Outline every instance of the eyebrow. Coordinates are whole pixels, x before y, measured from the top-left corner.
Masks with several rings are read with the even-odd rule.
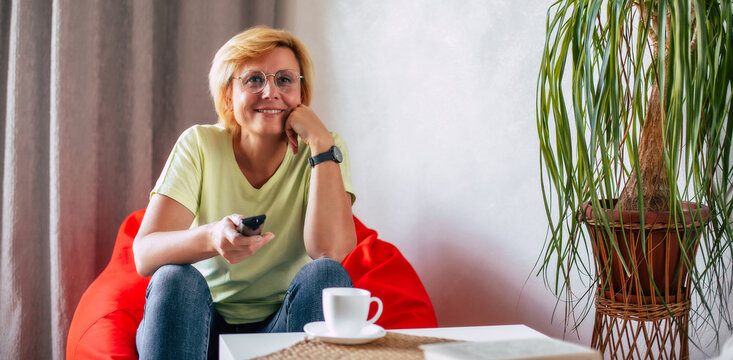
[[[296,69],[289,68],[285,68],[279,69],[272,73],[268,73],[265,71],[260,69],[252,68],[250,69],[242,69],[242,74],[243,74],[250,71],[258,71],[262,72],[266,74],[274,74],[280,71],[289,70],[294,71],[300,74],[300,70]]]

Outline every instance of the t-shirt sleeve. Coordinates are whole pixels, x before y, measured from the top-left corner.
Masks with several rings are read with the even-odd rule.
[[[203,159],[200,148],[200,139],[194,128],[188,128],[178,139],[150,195],[157,193],[171,198],[180,203],[196,215],[198,211],[200,200],[203,163]]]
[[[346,144],[344,140],[336,133],[332,133],[336,147],[337,145],[341,151],[343,156],[343,160],[340,166],[343,181],[346,192],[351,193],[351,198],[352,206],[356,199],[356,198],[352,183],[350,169],[350,163],[349,152]]]

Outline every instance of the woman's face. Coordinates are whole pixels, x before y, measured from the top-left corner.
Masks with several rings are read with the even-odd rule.
[[[261,135],[282,135],[284,131],[284,123],[292,110],[301,103],[301,94],[299,82],[287,93],[282,93],[275,84],[275,77],[267,75],[265,88],[260,93],[252,93],[245,90],[242,86],[242,81],[233,78],[232,89],[232,105],[235,118],[237,122],[241,127],[244,134]],[[259,70],[266,74],[274,74],[280,70],[290,69],[300,73],[299,63],[292,50],[286,47],[278,47],[266,55],[243,64],[235,73],[235,77],[244,76],[248,71]]]

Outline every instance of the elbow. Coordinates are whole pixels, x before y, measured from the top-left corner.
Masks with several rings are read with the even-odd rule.
[[[148,270],[144,267],[138,263],[136,261],[136,269],[138,274],[142,277],[148,277],[153,275],[153,272]]]
[[[357,243],[356,236],[354,235],[349,238],[349,241],[341,251],[339,255],[340,256],[338,260],[340,262],[342,262],[348,255],[352,253],[355,248]]]
[[[332,259],[340,263],[356,248],[356,235],[348,237],[341,242],[335,242],[328,244],[331,246],[317,246],[306,248],[308,254],[312,259],[327,258]]]
[[[348,254],[349,253],[345,254],[338,252],[317,252],[315,253],[309,252],[309,256],[314,260],[316,260],[322,258],[326,258],[334,260],[340,263],[345,259]]]
[[[344,255],[340,253],[332,252],[322,252],[318,253],[309,253],[309,256],[314,260],[325,258],[334,260],[340,263],[345,259],[348,254]]]
[[[140,248],[140,243],[137,238],[133,242],[132,247],[133,257],[137,273],[143,277],[147,277],[152,275],[152,272],[143,260],[142,251]]]

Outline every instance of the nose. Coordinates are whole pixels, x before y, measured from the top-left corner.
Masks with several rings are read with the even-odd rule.
[[[275,84],[275,81],[274,76],[266,76],[266,81],[265,86],[262,91],[262,96],[267,99],[270,98],[278,98],[279,92]]]

